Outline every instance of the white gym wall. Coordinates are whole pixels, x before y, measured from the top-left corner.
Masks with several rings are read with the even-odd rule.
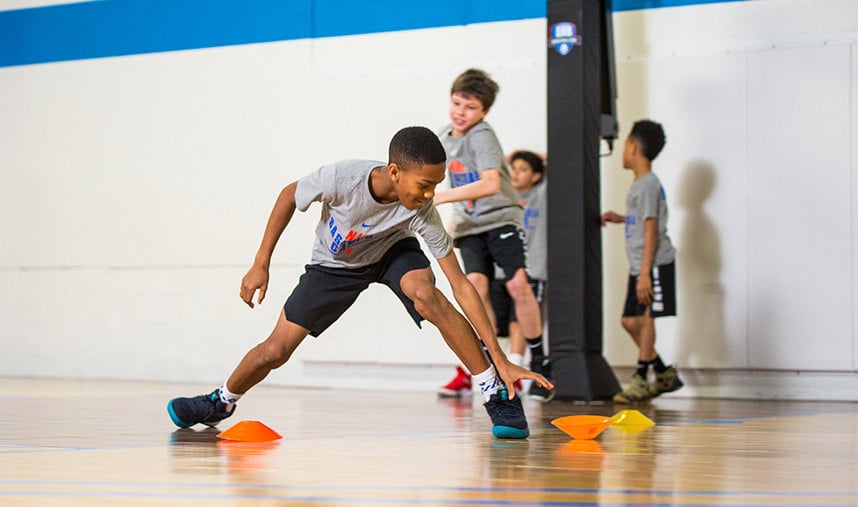
[[[248,348],[266,337],[308,258],[318,207],[297,215],[277,246],[267,301],[251,311],[238,298],[239,283],[254,255],[278,190],[323,163],[351,157],[385,158],[388,139],[402,126],[420,124],[436,129],[446,123],[449,85],[458,73],[471,66],[488,70],[502,88],[489,117],[506,151],[523,148],[546,150],[545,18],[520,20],[0,67],[0,284],[0,375],[137,379],[222,382]],[[638,118],[649,117],[664,124],[669,141],[653,167],[665,185],[671,214],[669,232],[678,247],[679,316],[658,321],[658,350],[690,376],[687,394],[858,399],[858,322],[855,318],[858,289],[858,89],[858,3],[848,0],[754,0],[616,12],[614,20],[621,137]],[[289,363],[265,380],[273,384],[428,389],[447,379],[456,360],[431,324],[418,331],[387,289],[375,286],[320,339],[308,338]],[[604,230],[604,355],[614,367],[633,365],[637,353],[619,323],[627,273],[621,227]],[[620,166],[621,139],[602,165],[602,203],[621,212],[632,176]],[[0,2],[4,10],[55,2]]]

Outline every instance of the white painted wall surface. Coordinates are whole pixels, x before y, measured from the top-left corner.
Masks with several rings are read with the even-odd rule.
[[[507,152],[520,147],[543,151],[546,145],[545,20],[522,21],[0,68],[0,284],[0,375],[222,381],[248,348],[266,336],[307,260],[318,207],[295,217],[275,253],[271,288],[264,305],[250,311],[238,298],[238,284],[254,255],[273,201],[282,187],[323,163],[349,157],[385,158],[388,139],[400,127],[420,123],[437,129],[445,122],[450,81],[472,65],[490,71],[502,88],[489,118]],[[858,330],[854,300],[858,289],[858,166],[858,92],[858,3],[847,0],[760,0],[619,13],[614,16],[621,136],[637,118],[650,117],[664,123],[669,141],[654,167],[666,187],[671,214],[670,233],[678,248],[679,317],[659,321],[658,347],[665,359],[689,368],[843,372],[858,371]],[[290,362],[267,379],[270,383],[428,389],[445,378],[456,361],[431,324],[418,331],[385,288],[374,288],[319,339],[308,338]],[[618,322],[627,274],[621,229],[605,230],[605,356],[612,365],[632,365],[637,354]],[[618,152],[602,161],[603,206],[621,211],[632,175],[621,169]]]

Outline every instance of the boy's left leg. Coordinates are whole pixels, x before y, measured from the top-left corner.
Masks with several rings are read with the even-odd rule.
[[[373,279],[372,269],[347,270],[308,265],[298,284],[285,303],[274,329],[264,341],[248,351],[228,379],[222,386],[209,394],[186,398],[174,398],[168,403],[167,410],[174,423],[181,427],[188,427],[198,423],[214,426],[234,412],[235,404],[242,395],[265,378],[271,371],[283,365],[308,334],[319,335],[345,312]]]

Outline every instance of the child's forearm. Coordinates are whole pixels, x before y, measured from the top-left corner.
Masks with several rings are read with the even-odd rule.
[[[640,270],[641,275],[649,276],[653,266],[658,239],[658,221],[655,217],[644,220],[644,240]]]
[[[479,180],[454,188],[438,191],[434,198],[434,203],[437,204],[452,202],[475,200],[493,195],[499,193],[501,188],[499,174],[497,170],[489,169],[482,173]]]
[[[493,361],[497,361],[506,357],[501,348],[485,310],[482,301],[473,286],[467,287],[463,285],[462,290],[454,290],[454,297],[462,309],[467,319],[473,326],[478,336],[485,346]]]

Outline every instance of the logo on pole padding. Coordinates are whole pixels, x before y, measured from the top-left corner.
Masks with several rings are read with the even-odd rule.
[[[574,46],[578,46],[582,44],[581,38],[578,34],[576,24],[569,22],[561,22],[555,24],[550,27],[549,36],[549,46],[555,48],[560,55],[564,56],[571,52]]]

